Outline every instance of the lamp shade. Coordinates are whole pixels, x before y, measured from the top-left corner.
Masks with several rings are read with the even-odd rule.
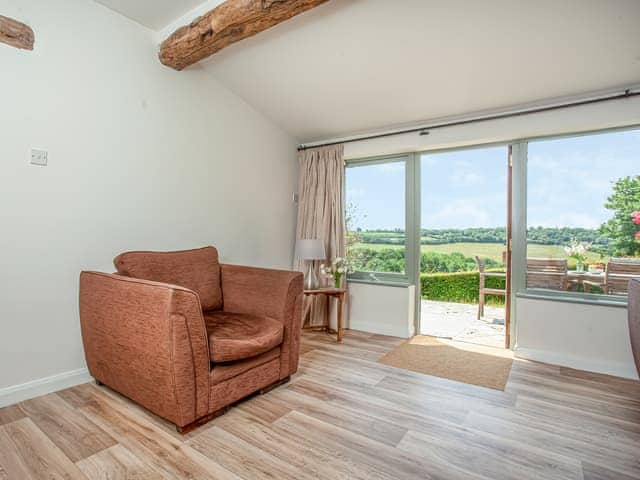
[[[297,259],[304,260],[315,260],[326,259],[325,249],[322,240],[316,239],[298,239],[296,243],[295,256]]]

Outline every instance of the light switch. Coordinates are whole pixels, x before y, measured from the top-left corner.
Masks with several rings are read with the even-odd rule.
[[[31,155],[30,164],[40,166],[47,166],[48,160],[48,152],[44,150],[36,149],[31,149]]]

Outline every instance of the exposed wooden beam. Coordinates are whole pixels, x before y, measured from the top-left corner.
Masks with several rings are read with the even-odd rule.
[[[161,44],[159,58],[162,63],[177,70],[181,70],[209,56],[234,43],[257,34],[321,4],[329,0],[227,0],[208,13],[200,17],[190,24],[177,30]]]
[[[33,50],[34,42],[34,31],[27,25],[10,18],[0,15],[0,41],[9,45],[20,49]]]

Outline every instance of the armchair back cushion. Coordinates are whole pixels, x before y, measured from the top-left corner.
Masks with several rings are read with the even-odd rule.
[[[214,310],[222,308],[221,276],[217,250],[211,246],[198,249],[170,252],[137,251],[120,254],[114,260],[114,265],[120,275],[181,286],[194,291],[198,294],[203,310]]]

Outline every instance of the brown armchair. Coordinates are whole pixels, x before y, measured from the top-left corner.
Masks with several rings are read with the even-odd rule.
[[[176,425],[181,432],[224,412],[229,405],[256,391],[287,381],[298,367],[303,282],[302,273],[220,264],[215,247],[177,252],[131,252],[120,255],[114,260],[118,273],[82,272],[80,276],[80,317],[84,347],[89,371],[94,378]]]

